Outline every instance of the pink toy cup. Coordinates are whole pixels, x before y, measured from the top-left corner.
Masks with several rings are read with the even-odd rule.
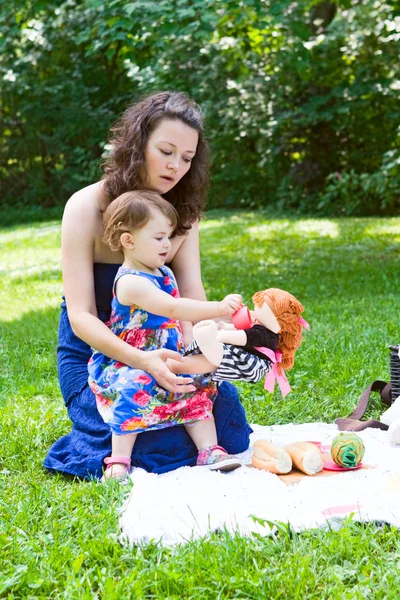
[[[252,325],[252,321],[249,310],[246,305],[242,305],[242,307],[237,310],[232,316],[232,321],[236,329],[241,329],[241,330],[250,328]]]

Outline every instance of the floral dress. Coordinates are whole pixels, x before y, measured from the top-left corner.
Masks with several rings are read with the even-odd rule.
[[[113,433],[117,435],[136,433],[180,425],[202,420],[213,419],[212,410],[213,402],[217,394],[216,386],[207,375],[192,375],[196,391],[184,394],[174,394],[159,386],[151,375],[139,369],[135,369],[107,357],[101,353],[94,351],[88,365],[90,387],[96,396],[96,403],[103,420],[109,424]],[[165,348],[184,354],[184,347],[181,327],[178,321],[147,312],[135,305],[129,306],[122,305],[118,300],[115,293],[116,283],[121,276],[132,274],[147,278],[157,287],[176,298],[180,297],[173,272],[166,266],[159,269],[162,274],[158,276],[121,267],[118,271],[114,282],[111,318],[107,325],[120,338],[136,348],[147,351]]]

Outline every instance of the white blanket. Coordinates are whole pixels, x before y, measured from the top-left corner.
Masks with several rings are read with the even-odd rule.
[[[256,532],[266,536],[276,529],[276,522],[289,523],[295,531],[334,524],[350,514],[354,519],[365,521],[374,520],[387,522],[400,527],[400,446],[391,446],[388,433],[380,430],[368,429],[359,434],[365,442],[366,452],[362,463],[375,468],[340,473],[329,477],[305,477],[296,484],[288,485],[272,474],[245,466],[226,474],[210,471],[204,467],[184,467],[163,475],[150,474],[141,469],[134,469],[131,477],[134,485],[123,508],[120,523],[123,541],[134,544],[156,540],[168,545],[185,542],[222,529],[246,535]],[[251,444],[257,439],[269,439],[281,445],[296,441],[316,440],[328,445],[338,432],[335,425],[320,423],[263,427],[254,424]],[[242,455],[245,463],[251,462],[251,448]]]

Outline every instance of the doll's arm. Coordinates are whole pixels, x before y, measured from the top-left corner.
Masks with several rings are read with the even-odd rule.
[[[275,352],[277,349],[279,341],[279,335],[259,324],[256,324],[248,329],[231,331],[225,330],[221,330],[217,332],[217,337],[218,341],[224,344],[228,344],[250,348],[267,347]]]
[[[236,331],[236,329],[233,323],[228,323],[223,321],[219,321],[217,322],[218,330],[225,330]]]
[[[217,337],[218,341],[224,344],[230,344],[238,346],[245,346],[247,342],[247,336],[244,330],[230,330],[222,329],[217,331]]]

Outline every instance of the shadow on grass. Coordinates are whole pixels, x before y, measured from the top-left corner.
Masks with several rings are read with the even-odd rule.
[[[11,272],[11,282],[15,285],[19,285],[21,284],[26,286],[30,283],[42,283],[43,280],[50,281],[61,281],[61,272],[59,268],[46,268],[41,265],[31,267],[28,269],[16,269]],[[61,304],[61,298],[60,301]]]
[[[0,207],[0,216],[3,230],[10,230],[18,228],[24,224],[31,226],[34,225],[40,225],[50,220],[61,220],[65,206],[44,207],[36,206],[8,206],[6,207]]]
[[[206,222],[201,234],[204,276],[208,286],[218,280],[219,286],[223,283],[224,291],[242,291],[242,287],[254,290],[265,287],[283,287],[302,297],[310,297],[323,302],[328,294],[333,294],[342,300],[387,294],[396,294],[397,267],[400,256],[400,221],[393,219],[398,231],[379,232],[379,220],[340,221],[322,220],[301,220],[261,222],[255,217],[235,215],[218,223]]]

